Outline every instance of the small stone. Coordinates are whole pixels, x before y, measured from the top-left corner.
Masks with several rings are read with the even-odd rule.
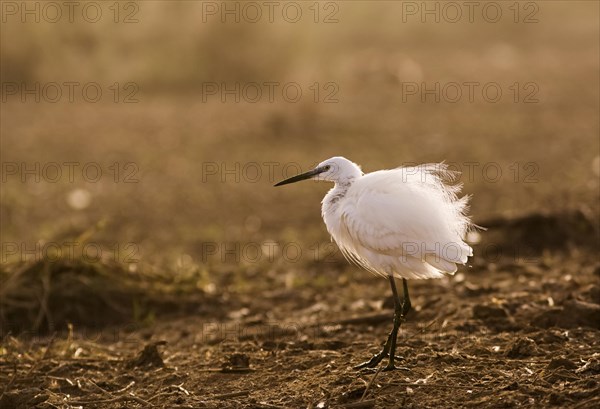
[[[563,358],[553,358],[549,364],[548,364],[546,369],[551,370],[559,368],[571,369],[575,369],[578,367],[575,363],[570,360]]]
[[[562,313],[563,309],[558,307],[556,308],[551,308],[538,314],[533,317],[531,321],[531,325],[541,328],[548,329],[557,326],[558,319]]]
[[[482,320],[503,318],[507,318],[508,314],[504,308],[498,306],[490,305],[475,305],[473,308],[473,317],[477,319],[482,319]]]
[[[502,388],[502,390],[506,390],[511,391],[516,390],[520,387],[519,386],[518,382],[515,381],[506,386]]]
[[[514,341],[509,347],[505,355],[509,358],[518,358],[534,356],[539,354],[539,350],[534,340],[525,336]]]
[[[576,300],[570,300],[565,302],[563,311],[560,315],[557,322],[557,326],[566,328],[585,327],[600,329],[600,305]]]
[[[244,368],[249,368],[250,363],[250,359],[246,354],[238,353],[234,353],[229,357],[229,361],[228,366],[234,368],[239,369]]]
[[[574,372],[579,373],[600,374],[600,361],[596,358],[592,357],[580,368]]]
[[[167,344],[165,341],[160,341],[149,344],[147,344],[137,357],[129,361],[128,366],[131,367],[164,367],[164,363],[160,354],[156,346]]]

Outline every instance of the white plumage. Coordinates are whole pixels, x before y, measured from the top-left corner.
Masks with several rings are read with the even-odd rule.
[[[322,215],[329,232],[344,254],[349,260],[371,272],[382,275],[393,275],[400,278],[415,279],[438,278],[446,274],[453,274],[457,269],[456,264],[466,264],[468,256],[472,256],[472,249],[462,240],[471,223],[465,215],[468,197],[458,199],[456,194],[461,186],[450,186],[443,182],[453,179],[445,164],[432,164],[378,171],[364,175],[357,165],[342,157],[334,157],[320,164],[318,168],[330,166],[330,171],[319,174],[316,178],[336,182],[335,186],[327,193],[322,203]]]
[[[473,249],[462,240],[471,224],[466,214],[468,197],[457,198],[460,185],[448,185],[455,175],[445,164],[429,164],[413,167],[403,167],[363,174],[359,166],[344,157],[334,157],[321,163],[313,170],[282,181],[278,186],[311,178],[335,182],[335,186],[327,193],[322,202],[322,215],[329,232],[348,260],[376,274],[407,279],[439,278],[446,274],[453,274],[457,269],[457,264],[465,264]]]

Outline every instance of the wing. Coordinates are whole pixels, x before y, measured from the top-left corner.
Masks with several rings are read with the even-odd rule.
[[[430,165],[416,168],[401,168],[370,173],[357,180],[349,189],[340,209],[340,246],[344,254],[349,253],[353,261],[371,271],[375,268],[368,262],[369,256],[383,255],[424,261],[441,271],[453,272],[457,269],[454,263],[465,263],[472,250],[462,239],[470,222],[464,214],[467,198],[460,199],[456,197],[457,188],[445,184],[443,178],[444,165]]]

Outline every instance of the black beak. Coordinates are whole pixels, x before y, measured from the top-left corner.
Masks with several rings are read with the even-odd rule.
[[[279,182],[273,186],[275,186],[275,187],[284,185],[297,182],[304,180],[309,179],[317,175],[326,171],[326,167],[319,167],[321,168],[316,168],[312,170],[292,177]]]

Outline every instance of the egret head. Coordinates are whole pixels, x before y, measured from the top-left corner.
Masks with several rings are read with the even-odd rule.
[[[310,179],[330,181],[338,183],[345,183],[349,182],[353,179],[362,176],[362,171],[358,165],[343,157],[333,157],[322,162],[313,169],[309,171],[284,180],[274,185],[279,186],[304,180]]]

